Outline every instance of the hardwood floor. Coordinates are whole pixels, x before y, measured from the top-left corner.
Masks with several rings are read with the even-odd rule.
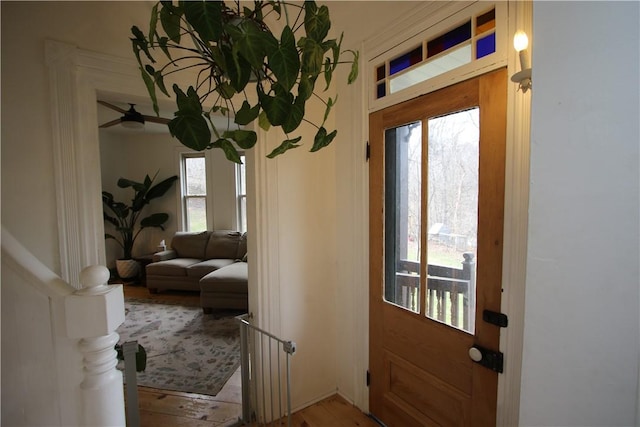
[[[241,415],[241,377],[239,369],[216,396],[162,390],[145,387],[138,387],[138,395],[141,427],[219,427],[236,425]],[[345,427],[349,426],[380,427],[377,423],[367,416],[354,406],[337,394],[292,414],[291,425],[295,427]],[[199,294],[191,292],[169,292],[151,295],[144,286],[125,285],[124,290],[125,297],[149,299],[161,303],[182,304],[195,307],[199,305]],[[272,426],[287,426],[286,420],[280,420],[267,425]]]
[[[145,387],[138,387],[138,393],[141,427],[172,427],[176,426],[193,427],[208,427],[229,426],[235,424],[241,416],[240,372],[237,371],[218,395],[214,396],[161,390]]]

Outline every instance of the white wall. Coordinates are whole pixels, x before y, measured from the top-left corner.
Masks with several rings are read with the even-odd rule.
[[[48,77],[45,61],[44,43],[47,38],[75,44],[81,48],[123,57],[132,57],[128,34],[133,23],[148,22],[150,2],[126,2],[126,13],[114,13],[115,7],[119,10],[125,5],[106,2],[1,2],[1,11],[1,115],[2,157],[1,161],[2,189],[2,222],[13,235],[52,271],[60,274],[56,195],[53,165],[53,155]]]
[[[534,7],[530,220],[526,294],[525,330],[520,422],[521,426],[637,426],[639,339],[639,138],[639,4],[635,2],[535,2]]]

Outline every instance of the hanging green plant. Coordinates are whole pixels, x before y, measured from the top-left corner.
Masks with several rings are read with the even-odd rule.
[[[331,23],[327,6],[318,7],[314,1],[299,3],[257,0],[253,2],[233,2],[231,7],[222,1],[180,1],[177,5],[164,0],[153,7],[148,33],[144,33],[136,26],[132,27],[134,52],[155,110],[159,115],[157,90],[170,97],[164,77],[183,71],[195,72],[195,82],[185,90],[174,84],[172,89],[176,97],[177,111],[168,126],[171,134],[187,147],[198,151],[220,147],[230,161],[241,162],[235,145],[241,149],[250,149],[258,142],[256,133],[243,127],[257,120],[260,128],[280,127],[286,136],[285,140],[266,157],[274,157],[301,145],[302,136],[292,135],[304,121],[318,128],[310,151],[316,151],[330,144],[337,134],[336,130],[328,131],[324,126],[337,97],[321,97],[316,90],[317,83],[325,91],[329,88],[335,68],[343,62],[351,65],[347,83],[354,82],[358,74],[358,52],[351,50],[340,51],[342,39],[328,39]],[[306,103],[313,97],[321,100],[326,108],[319,124],[305,116]],[[284,15],[285,25],[280,35],[273,34],[265,19],[282,19]],[[215,113],[228,117],[228,128],[219,131],[211,118]],[[163,59],[161,64],[154,58],[159,50]],[[341,55],[350,54],[350,61],[342,61]],[[252,102],[249,96],[249,90],[256,91]],[[321,75],[325,84],[317,82]]]

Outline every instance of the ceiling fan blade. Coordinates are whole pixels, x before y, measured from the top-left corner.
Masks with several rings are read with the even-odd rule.
[[[113,126],[118,124],[121,123],[121,119],[119,118],[114,120],[113,120],[104,124],[100,125],[99,128],[105,128]]]
[[[151,122],[164,124],[168,124],[171,120],[172,119],[163,118],[161,117],[144,115],[143,118],[144,116],[145,121]]]
[[[98,103],[106,107],[114,110],[122,114],[125,114],[126,112],[127,111],[123,109],[107,102],[99,100],[97,100]]]

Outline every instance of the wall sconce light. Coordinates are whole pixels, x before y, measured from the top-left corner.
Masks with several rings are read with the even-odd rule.
[[[514,37],[514,48],[519,54],[521,70],[513,75],[511,78],[512,81],[518,83],[520,88],[524,93],[532,87],[531,72],[532,71],[530,66],[527,49],[528,45],[528,36],[522,31],[517,31]]]

